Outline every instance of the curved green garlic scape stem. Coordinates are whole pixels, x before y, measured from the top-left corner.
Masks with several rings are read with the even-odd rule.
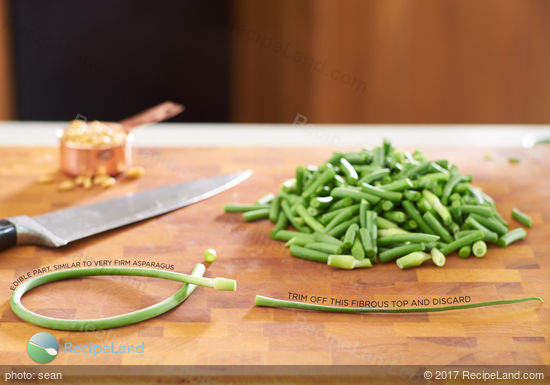
[[[490,306],[505,304],[510,304],[535,300],[543,302],[542,298],[538,297],[529,297],[507,300],[502,300],[490,301],[466,304],[431,307],[405,308],[367,308],[345,307],[322,305],[292,301],[276,299],[259,295],[256,295],[255,302],[256,306],[270,307],[291,308],[305,310],[311,310],[327,312],[344,313],[406,313],[429,312],[438,312],[452,310],[465,309]]]
[[[32,278],[19,286],[12,294],[10,301],[13,312],[21,319],[30,323],[47,328],[60,330],[83,331],[109,329],[128,325],[143,321],[160,315],[176,307],[188,298],[197,286],[211,287],[220,290],[236,290],[236,282],[225,278],[216,278],[212,279],[203,277],[205,270],[205,265],[197,264],[190,275],[167,271],[152,269],[130,268],[117,267],[111,268],[88,268],[60,271]],[[141,276],[167,279],[186,283],[183,287],[171,296],[156,304],[136,311],[116,316],[96,319],[73,320],[47,317],[31,311],[23,306],[21,299],[25,293],[39,286],[52,282],[73,278],[99,275],[112,275]]]

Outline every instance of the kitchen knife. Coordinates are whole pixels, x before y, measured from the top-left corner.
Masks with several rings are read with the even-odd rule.
[[[77,240],[109,230],[157,216],[200,201],[224,191],[238,184],[246,179],[253,173],[249,170],[236,173],[191,181],[152,189],[141,192],[132,193],[119,197],[95,203],[64,209],[33,217],[23,216],[10,217],[0,221],[0,250],[8,248],[15,245],[32,244],[50,247],[60,247]]]

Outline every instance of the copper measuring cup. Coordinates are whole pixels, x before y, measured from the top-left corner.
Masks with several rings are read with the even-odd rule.
[[[92,176],[103,174],[115,176],[125,171],[132,164],[132,144],[134,137],[132,130],[140,126],[159,122],[168,119],[181,113],[184,109],[183,105],[167,101],[137,114],[122,120],[118,123],[112,122],[100,122],[111,128],[124,131],[127,135],[123,143],[119,144],[95,147],[81,145],[64,141],[62,137],[64,130],[57,133],[60,141],[60,161],[62,171],[71,176],[77,176],[81,175]]]

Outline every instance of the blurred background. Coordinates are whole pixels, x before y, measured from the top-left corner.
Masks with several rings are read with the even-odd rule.
[[[186,104],[187,110],[174,121],[208,122],[292,123],[299,113],[314,123],[550,123],[550,1],[544,0],[218,0],[106,0],[90,1],[52,0],[0,0],[0,120],[70,120],[81,114],[89,119],[118,120],[167,99]]]

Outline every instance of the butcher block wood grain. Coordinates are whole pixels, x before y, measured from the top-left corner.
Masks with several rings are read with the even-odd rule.
[[[550,364],[550,177],[550,146],[540,146],[533,149],[502,149],[424,148],[431,158],[448,158],[494,198],[501,213],[509,221],[511,209],[516,206],[534,218],[527,239],[503,249],[492,246],[484,259],[449,257],[444,269],[428,264],[417,269],[401,271],[392,263],[358,271],[344,271],[291,257],[283,244],[269,239],[270,222],[245,223],[239,214],[225,214],[222,206],[227,202],[252,202],[268,192],[276,192],[284,179],[292,177],[296,164],[320,164],[335,148],[136,148],[134,163],[146,167],[146,174],[138,180],[121,179],[112,189],[79,189],[59,193],[56,184],[41,185],[34,182],[39,175],[51,173],[58,182],[65,178],[57,171],[58,157],[56,148],[1,148],[0,170],[0,216],[36,215],[62,208],[100,200],[171,183],[252,168],[254,176],[232,189],[202,202],[144,222],[82,240],[58,250],[24,245],[0,253],[0,361],[4,364],[33,364],[26,352],[26,344],[31,335],[45,329],[20,321],[9,308],[10,288],[19,276],[44,267],[88,261],[140,260],[173,265],[175,272],[189,272],[202,258],[204,250],[211,247],[218,251],[218,261],[208,265],[206,275],[237,279],[237,292],[219,292],[201,287],[181,306],[155,319],[115,330],[79,332],[52,331],[61,344],[68,341],[74,344],[145,344],[144,354],[97,355],[92,361],[88,355],[60,353],[54,364],[177,364],[181,365],[256,364],[347,364],[351,365],[450,364]],[[96,277],[54,283],[34,290],[23,298],[25,305],[45,315],[70,318],[104,317],[135,310],[158,302],[178,289],[179,283],[154,279],[127,277]],[[289,292],[330,298],[365,300],[375,302],[469,296],[473,302],[540,295],[546,302],[426,314],[334,314],[254,307],[255,294],[287,299]],[[521,158],[520,164],[508,164],[510,155]],[[493,160],[483,160],[486,151],[493,153]],[[511,221],[512,228],[520,225]]]

